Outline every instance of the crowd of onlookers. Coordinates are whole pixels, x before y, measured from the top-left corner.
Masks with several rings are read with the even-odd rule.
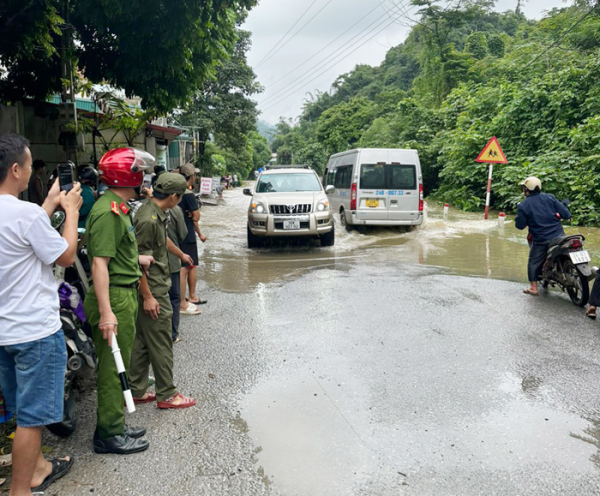
[[[61,191],[57,169],[48,174],[44,161],[33,161],[27,140],[17,135],[0,135],[0,260],[0,278],[5,282],[0,289],[0,398],[0,408],[16,414],[17,424],[13,446],[13,472],[11,496],[17,496],[43,490],[70,470],[74,460],[69,457],[46,460],[41,450],[42,427],[62,421],[67,353],[59,312],[60,304],[52,266],[68,267],[74,263],[83,238],[87,245],[88,270],[92,285],[84,301],[85,315],[92,331],[98,362],[97,379],[98,411],[93,446],[96,453],[128,454],[143,451],[149,447],[144,428],[125,425],[123,408],[123,379],[118,375],[111,347],[112,339],[118,339],[123,360],[129,368],[131,390],[135,404],[156,403],[157,409],[177,409],[195,406],[195,400],[180,393],[173,382],[173,345],[180,341],[179,320],[181,315],[200,315],[199,306],[207,302],[196,293],[196,268],[198,264],[198,242],[208,241],[199,226],[201,204],[195,193],[199,171],[189,163],[174,171],[157,168],[152,172],[147,167],[152,157],[145,152],[129,149],[110,150],[97,167],[82,166],[77,169],[78,180],[70,191]],[[66,213],[60,234],[50,223],[50,217],[58,207]],[[239,185],[237,175],[226,175],[220,183],[224,189]],[[151,380],[155,380],[155,393],[147,391]],[[148,377],[151,366],[156,378]]]

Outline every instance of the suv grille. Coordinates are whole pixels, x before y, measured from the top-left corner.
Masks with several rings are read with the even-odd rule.
[[[270,205],[270,213],[273,214],[285,215],[300,214],[304,214],[312,212],[312,204],[298,204],[296,205]]]

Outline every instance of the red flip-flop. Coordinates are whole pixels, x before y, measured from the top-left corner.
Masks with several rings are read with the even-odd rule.
[[[157,404],[157,408],[162,409],[182,409],[191,407],[196,405],[196,400],[192,398],[183,396],[181,393],[177,393],[176,395],[164,401],[159,401]],[[180,404],[174,405],[173,402],[178,397],[183,400]]]
[[[136,404],[140,404],[151,403],[155,401],[156,401],[156,394],[152,393],[146,393],[149,395],[145,399],[133,397],[134,403]]]

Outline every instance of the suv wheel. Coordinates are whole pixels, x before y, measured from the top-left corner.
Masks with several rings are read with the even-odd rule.
[[[261,243],[261,239],[257,236],[253,234],[248,225],[247,228],[247,238],[248,248],[256,248],[260,247]]]
[[[331,230],[327,233],[320,236],[320,242],[322,247],[327,246],[333,246],[335,241],[335,226],[333,226]]]

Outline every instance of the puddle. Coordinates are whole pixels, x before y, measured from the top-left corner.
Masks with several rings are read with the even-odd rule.
[[[503,229],[498,228],[497,220],[484,221],[481,214],[467,213],[451,210],[447,219],[443,218],[441,206],[431,203],[427,205],[425,223],[420,227],[408,232],[399,228],[371,228],[364,235],[356,231],[347,232],[337,222],[335,247],[321,248],[317,240],[294,239],[284,242],[278,240],[269,247],[250,250],[246,244],[246,212],[250,199],[242,194],[242,188],[224,192],[225,199],[221,207],[205,206],[202,210],[201,227],[210,240],[200,246],[199,277],[213,288],[228,292],[252,292],[261,284],[276,283],[300,276],[315,269],[324,268],[340,269],[365,263],[396,262],[437,266],[456,274],[525,282],[528,251],[526,232],[515,230],[513,222],[507,221]],[[573,228],[566,226],[567,233],[583,233],[586,237],[586,246],[594,260],[600,260],[600,228]]]

